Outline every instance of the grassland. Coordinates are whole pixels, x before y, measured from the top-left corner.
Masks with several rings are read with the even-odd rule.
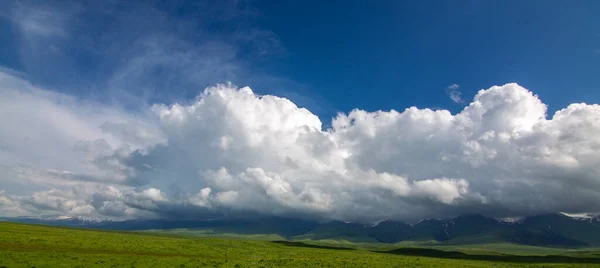
[[[504,255],[499,251],[490,251],[480,248],[453,248],[471,254],[449,251],[440,251],[432,247],[427,249],[411,247],[401,247],[391,251],[387,248],[368,248],[355,245],[351,247],[297,242],[279,242],[211,237],[185,237],[169,234],[117,232],[41,226],[0,222],[0,267],[583,267],[598,267],[600,260],[597,251],[572,251],[550,250],[553,257]],[[494,245],[493,247],[506,251],[515,249],[509,245]],[[531,251],[540,250],[531,247]],[[536,255],[544,255],[542,251]],[[519,253],[525,252],[517,249]]]
[[[354,242],[343,238],[315,240],[301,236],[291,237],[292,241],[336,247],[345,247],[374,250],[380,251],[391,250],[402,247],[406,247],[429,248],[441,250],[449,250],[465,252],[471,254],[504,254],[533,256],[554,255],[581,255],[592,251],[600,253],[600,248],[556,248],[524,245],[501,242],[477,243],[455,243],[439,242],[434,240],[418,241],[405,241],[392,244],[376,242]],[[162,235],[173,235],[191,237],[214,238],[236,239],[243,240],[258,240],[269,241],[286,240],[282,236],[275,234],[243,234],[230,232],[226,230],[204,228],[192,229],[181,228],[183,229],[149,230],[139,231],[141,232]]]

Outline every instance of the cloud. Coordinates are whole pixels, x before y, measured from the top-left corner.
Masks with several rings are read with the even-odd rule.
[[[9,74],[0,73],[0,112],[4,115],[2,121],[4,131],[0,132],[0,187],[15,194],[34,189],[50,189],[56,187],[70,187],[100,183],[112,183],[119,184],[128,179],[127,173],[130,168],[119,163],[118,157],[136,150],[142,150],[150,144],[155,144],[163,140],[161,132],[152,121],[143,115],[127,113],[117,108],[90,101],[81,100],[72,96],[41,89],[28,82]]]
[[[600,106],[595,104],[572,104],[548,118],[546,105],[533,93],[516,84],[508,84],[479,91],[470,104],[456,115],[444,110],[409,108],[402,111],[366,111],[358,109],[338,114],[327,129],[316,115],[287,99],[271,95],[259,95],[249,88],[225,84],[209,87],[192,101],[169,104],[156,103],[146,112],[134,112],[49,91],[5,72],[0,77],[0,121],[3,128],[0,138],[0,213],[14,215],[56,214],[98,216],[113,218],[176,217],[210,218],[219,215],[238,216],[252,214],[370,222],[385,219],[416,220],[427,217],[446,217],[477,212],[499,217],[518,216],[547,212],[600,212],[600,183],[597,179],[600,169]]]
[[[60,67],[66,69],[71,63],[64,54],[70,53],[69,48],[66,43],[72,36],[73,32],[76,28],[78,15],[81,11],[81,3],[70,1],[55,2],[51,1],[6,1],[0,14],[0,18],[6,20],[12,28],[12,35],[2,36],[6,41],[5,49],[13,55],[14,59],[8,57],[7,62],[19,62],[20,71],[30,74],[37,74],[56,75],[52,68],[45,68],[49,62],[53,61],[52,67]]]
[[[69,34],[67,25],[71,11],[78,5],[70,5],[71,8],[51,6],[52,5],[36,5],[36,8],[32,8],[33,3],[30,1],[15,1],[11,3],[7,3],[6,8],[2,13],[1,16],[12,22],[13,26],[17,28],[18,31],[25,39],[51,37],[67,37]]]
[[[449,98],[454,102],[458,104],[461,104],[465,101],[462,99],[462,94],[459,90],[460,86],[457,84],[452,84],[448,86],[445,91]]]
[[[197,95],[204,87],[227,81],[242,81],[267,87],[266,91],[281,90],[285,84],[285,89],[293,93],[292,82],[280,77],[273,77],[258,70],[253,62],[267,62],[270,58],[285,55],[285,48],[278,36],[272,31],[259,27],[258,20],[260,14],[245,1],[230,0],[213,2],[209,1],[194,2],[170,1],[165,2],[115,1],[50,1],[10,1],[0,13],[0,18],[8,22],[13,29],[4,36],[7,41],[4,49],[10,57],[6,61],[8,67],[27,74],[34,81],[54,88],[62,92],[107,101],[117,102],[121,105],[135,108],[142,103],[185,101]]]

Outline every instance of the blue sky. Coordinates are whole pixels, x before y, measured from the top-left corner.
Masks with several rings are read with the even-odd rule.
[[[89,1],[69,3],[61,1],[7,1],[7,6],[16,6],[17,13],[3,15],[0,26],[3,45],[0,50],[0,65],[23,73],[41,84],[83,96],[91,94],[106,97],[108,91],[138,92],[143,87],[152,102],[169,102],[193,97],[210,84],[229,81],[241,86],[249,85],[259,93],[282,95],[312,110],[327,121],[339,111],[347,112],[354,108],[370,110],[401,110],[411,106],[448,109],[457,113],[480,89],[515,81],[541,96],[553,111],[573,102],[600,102],[600,19],[597,15],[600,5],[597,1],[438,1],[327,1],[294,1],[290,3],[277,1],[189,2],[176,1],[165,4],[143,4],[139,1],[99,4]],[[456,104],[447,97],[445,88],[457,84],[465,103]],[[148,56],[144,72],[133,74],[131,62]],[[168,61],[162,57],[182,57],[190,61]],[[36,28],[36,23],[45,24],[49,29]],[[34,7],[43,8],[41,14],[35,14]],[[133,76],[116,78],[119,74]]]
[[[412,221],[474,213],[501,218],[555,212],[600,214],[600,15],[600,2],[591,0],[569,1],[233,1],[62,1],[0,1],[0,215],[64,215],[118,219],[268,215],[367,222],[391,219]]]
[[[318,1],[302,1],[295,4],[259,5],[265,16],[265,25],[277,34],[290,52],[289,57],[281,64],[282,72],[296,80],[312,85],[327,99],[334,101],[336,108],[346,111],[354,106],[370,110],[400,108],[410,106],[456,108],[444,98],[443,88],[451,84],[458,84],[465,97],[469,101],[477,90],[497,84],[517,82],[539,94],[555,109],[571,102],[598,102],[600,95],[600,58],[597,50],[600,45],[600,18],[596,15],[600,8],[598,1],[484,1],[381,1],[374,4],[369,1],[333,1],[323,4]]]

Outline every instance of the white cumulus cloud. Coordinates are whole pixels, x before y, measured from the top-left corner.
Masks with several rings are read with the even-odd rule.
[[[366,111],[358,109],[338,114],[327,129],[316,115],[287,99],[269,95],[259,96],[248,87],[238,88],[228,83],[208,88],[194,100],[184,104],[154,104],[149,113],[140,114],[42,89],[10,74],[1,73],[0,82],[0,213],[11,215],[52,213],[119,218],[157,217],[212,217],[216,215],[275,215],[368,222],[386,219],[415,220],[426,217],[444,217],[477,212],[499,217],[518,216],[546,212],[600,212],[600,106],[595,104],[572,104],[549,117],[544,103],[530,91],[516,84],[508,84],[479,91],[469,105],[456,115],[444,110],[409,108],[399,111]]]

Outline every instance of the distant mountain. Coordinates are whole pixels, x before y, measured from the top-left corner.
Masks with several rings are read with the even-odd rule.
[[[372,226],[336,221],[321,223],[315,221],[276,217],[269,217],[256,220],[223,219],[215,220],[171,220],[165,219],[114,221],[96,218],[76,217],[48,216],[36,218],[27,217],[11,218],[0,218],[0,220],[47,225],[92,228],[115,230],[132,230],[209,229],[216,233],[255,234],[276,234],[291,240],[346,240],[354,242],[370,242],[393,243],[404,241],[435,241],[442,244],[468,244],[502,242],[508,242],[538,246],[563,247],[600,246],[600,219],[596,217],[576,217],[558,213],[526,217],[516,221],[502,221],[476,214],[466,215],[444,220],[432,219],[423,220],[413,225],[395,221],[384,221]]]
[[[518,228],[514,230],[514,231],[509,242],[520,244],[539,246],[572,247],[587,246],[590,245],[584,242],[545,230],[533,229],[522,228]]]
[[[600,244],[600,221],[598,218],[590,217],[583,218],[579,217],[572,217],[559,213],[552,214],[547,214],[528,217],[519,222],[519,230],[535,230],[544,231],[545,233],[554,235],[593,245],[597,245]]]
[[[82,217],[77,217],[54,215],[45,215],[40,217],[13,217],[15,218],[0,217],[0,221],[6,221],[26,223],[39,224],[58,226],[81,227],[87,227],[98,224],[105,224],[111,222],[111,221],[102,218]]]
[[[430,240],[445,241],[450,239],[449,235],[446,231],[445,226],[445,221],[441,220],[433,219],[426,219],[421,221],[414,225],[409,234],[407,240],[419,241],[420,240]]]
[[[220,231],[242,234],[276,234],[287,238],[304,234],[318,227],[320,225],[315,221],[278,217],[268,217],[256,220],[234,221],[229,221],[229,224],[222,225],[217,221],[213,229]]]
[[[412,226],[402,222],[390,221],[384,221],[368,229],[368,236],[372,237],[378,241],[384,243],[395,243],[393,242],[408,240],[410,236],[412,230]]]
[[[358,242],[378,242],[368,235],[370,228],[356,223],[348,223],[340,221],[331,221],[326,223],[320,224],[305,234],[294,237],[294,239],[307,239],[316,240],[337,239],[341,239]]]

